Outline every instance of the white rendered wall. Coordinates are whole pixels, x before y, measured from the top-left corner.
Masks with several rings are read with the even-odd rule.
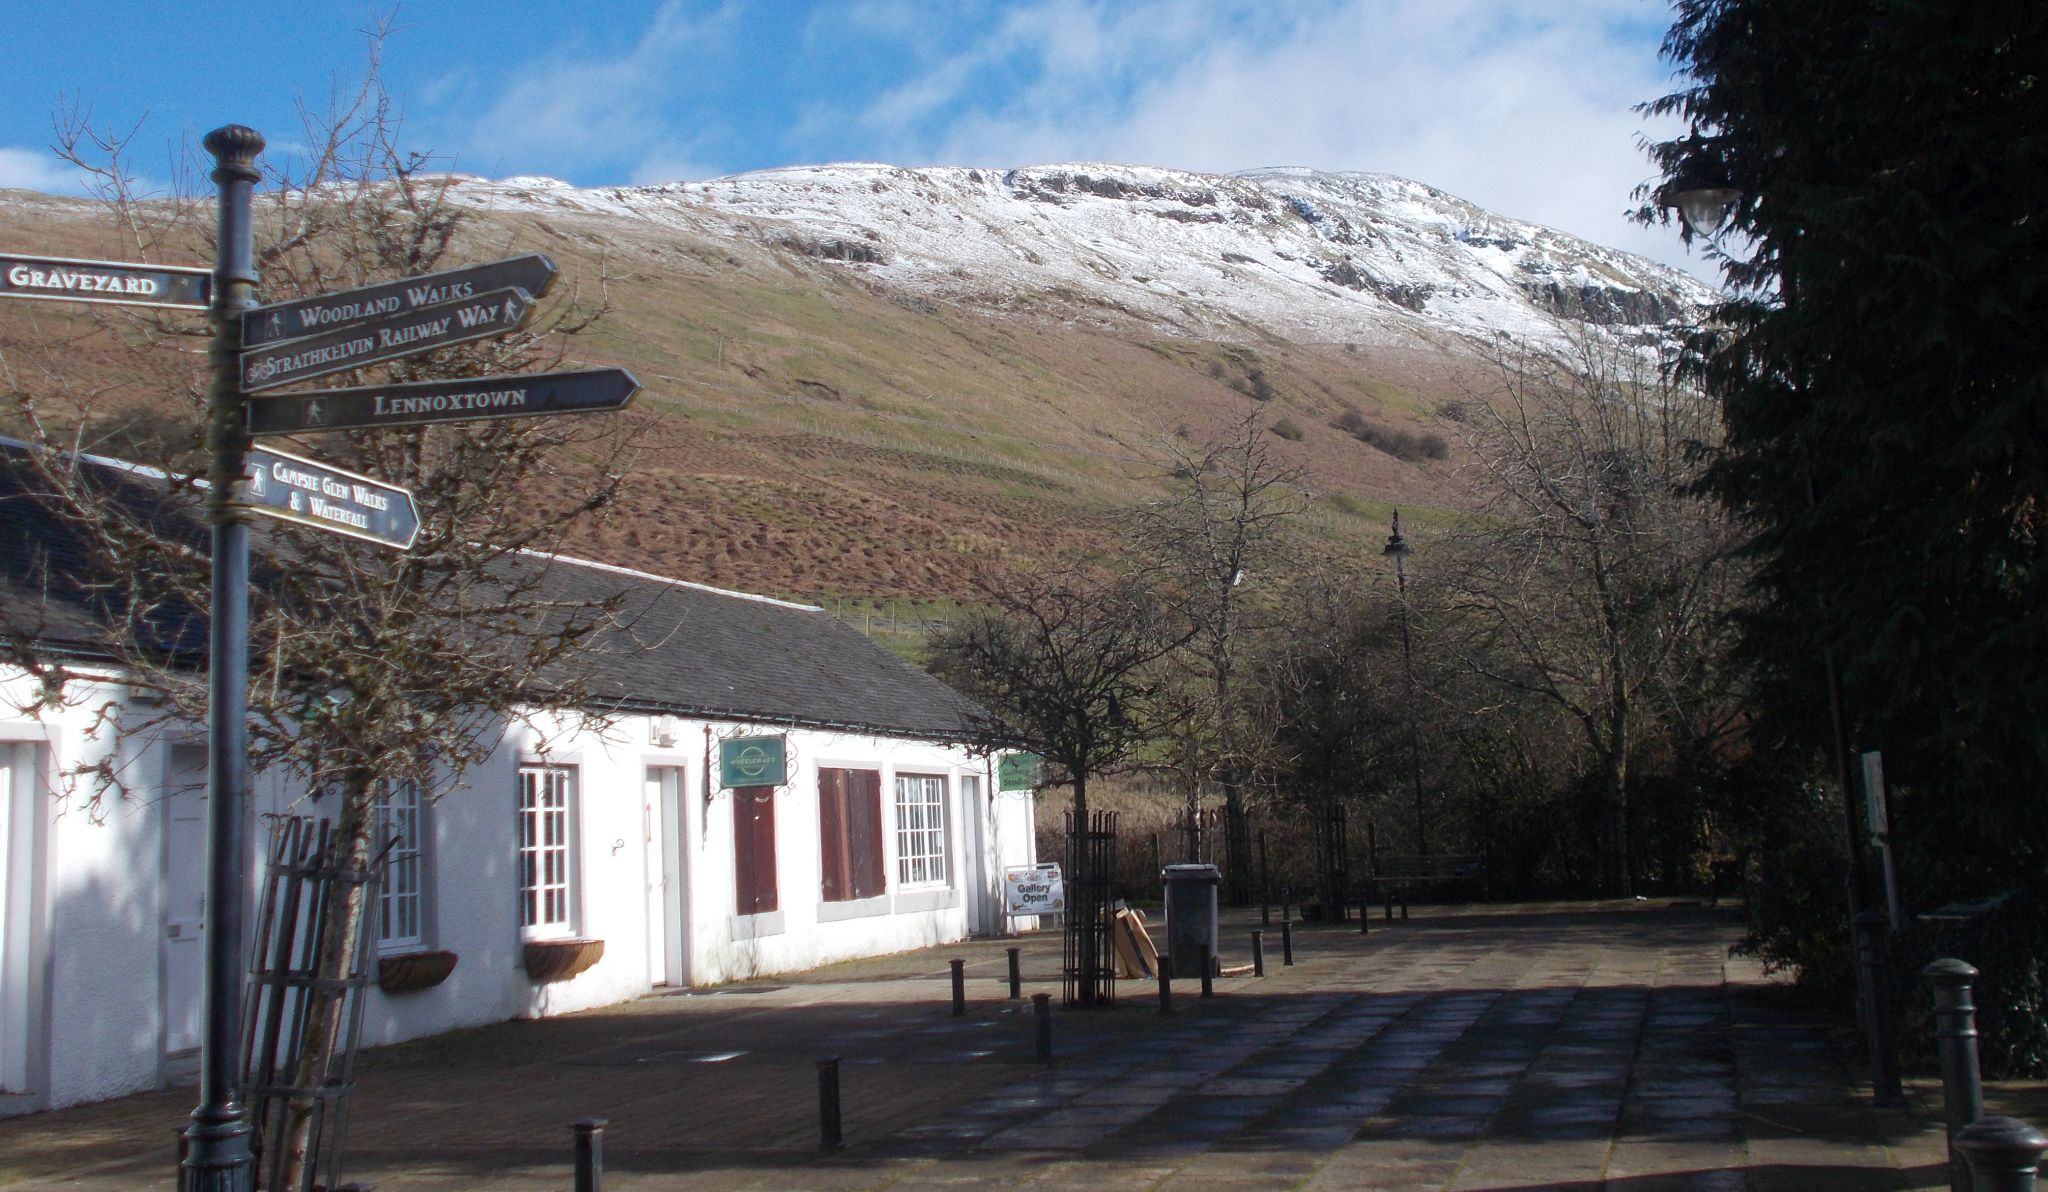
[[[955,747],[867,736],[686,720],[670,721],[671,743],[657,746],[650,718],[626,716],[601,733],[556,716],[510,725],[490,760],[447,784],[426,812],[423,947],[461,957],[449,980],[433,989],[394,995],[371,988],[363,1021],[364,1045],[399,1041],[464,1026],[585,1009],[645,995],[662,969],[651,956],[644,782],[651,765],[680,772],[664,845],[679,863],[681,923],[668,924],[690,984],[717,984],[957,940],[968,934],[975,879],[1033,859],[1030,798],[995,794],[988,761]],[[126,697],[115,685],[74,685],[68,704],[33,717],[19,711],[33,693],[18,675],[0,675],[0,743],[33,745],[50,790],[39,792],[33,872],[19,881],[27,891],[26,992],[35,1053],[26,1088],[0,1088],[0,1114],[102,1099],[190,1077],[191,1055],[166,1055],[164,1013],[165,866],[203,867],[204,855],[167,857],[165,784],[173,745],[204,745],[200,730],[120,734],[114,720],[96,722],[101,703]],[[570,766],[577,772],[572,847],[576,934],[605,942],[603,959],[573,979],[540,984],[527,977],[519,922],[517,772],[523,762]],[[718,737],[779,734],[787,736],[790,780],[775,793],[779,910],[774,916],[735,917],[731,793],[715,786]],[[880,770],[887,893],[860,906],[825,903],[819,893],[818,766]],[[948,881],[943,887],[903,890],[898,881],[893,787],[898,772],[946,778]],[[326,813],[278,775],[251,778],[247,869],[252,923],[267,833],[260,815]],[[125,789],[107,791],[95,809],[61,774],[110,757]],[[981,798],[964,798],[961,777],[980,777]],[[128,709],[130,724],[147,718],[147,709]]]

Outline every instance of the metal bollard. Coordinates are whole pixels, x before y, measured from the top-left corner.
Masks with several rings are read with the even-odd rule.
[[[586,1118],[571,1124],[574,1135],[574,1192],[601,1192],[603,1172],[602,1153],[602,1136],[608,1120],[601,1118]]]
[[[1198,946],[1198,960],[1200,968],[1200,997],[1209,998],[1214,997],[1213,982],[1214,963],[1209,945],[1205,943]]]
[[[1294,964],[1292,939],[1293,935],[1292,924],[1284,921],[1282,927],[1282,944],[1283,966],[1290,966]]]
[[[1265,978],[1264,932],[1258,928],[1251,931],[1252,940],[1253,974],[1255,978]]]
[[[965,959],[951,959],[949,963],[951,971],[952,1001],[952,1012],[954,1016],[964,1016],[966,1009],[964,970]]]
[[[1015,946],[1007,948],[1008,966],[1009,998],[1013,1000],[1021,998],[1020,948]]]
[[[1170,1015],[1172,1011],[1172,991],[1171,987],[1172,971],[1170,954],[1158,953],[1157,975],[1159,1010],[1162,1015]]]
[[[828,1151],[842,1148],[840,1087],[839,1082],[839,1057],[827,1057],[816,1060],[818,1084],[820,1131],[820,1149]]]
[[[1359,901],[1360,934],[1370,934],[1370,898],[1362,896]]]
[[[1032,996],[1036,1021],[1036,1050],[1038,1063],[1050,1065],[1053,1057],[1052,1044],[1052,1026],[1049,994],[1037,993]]]
[[[1966,1126],[1956,1137],[1955,1144],[1965,1157],[1973,1174],[1975,1192],[2035,1192],[2037,1174],[2042,1154],[2048,1150],[2048,1137],[2024,1121],[2002,1116],[1989,1116]]]
[[[1923,977],[1934,986],[1936,1033],[1942,1077],[1951,1192],[1971,1192],[1973,1184],[1968,1164],[1956,1148],[1955,1139],[1962,1129],[1983,1116],[1982,1091],[1972,989],[1979,970],[1957,958],[1936,959],[1923,970]]]

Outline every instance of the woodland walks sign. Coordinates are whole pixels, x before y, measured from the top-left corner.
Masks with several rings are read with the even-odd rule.
[[[524,290],[532,298],[545,297],[559,272],[551,259],[541,254],[529,254],[482,265],[424,275],[304,299],[258,307],[241,315],[242,343],[245,349],[305,337],[316,333],[401,316],[421,308],[474,299],[493,291],[511,289]]]

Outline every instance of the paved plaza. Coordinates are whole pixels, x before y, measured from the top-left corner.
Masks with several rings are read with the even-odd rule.
[[[604,1117],[604,1189],[736,1188],[917,1189],[959,1186],[1580,1190],[1945,1188],[1937,1086],[1918,1080],[1905,1110],[1875,1110],[1837,1032],[1749,962],[1726,954],[1739,925],[1728,911],[1681,903],[1419,908],[1409,922],[1295,926],[1295,966],[1282,966],[1278,920],[1268,929],[1268,977],[1223,977],[1206,1000],[1193,980],[1176,982],[1173,1015],[1161,1015],[1152,982],[1120,982],[1115,1009],[1053,1011],[1055,1063],[1037,1064],[1031,1003],[1007,1001],[1005,941],[977,941],[715,990],[650,996],[625,1006],[543,1021],[514,1022],[365,1053],[349,1134],[350,1176],[388,1192],[569,1189],[572,1121]],[[173,1189],[175,1137],[194,1094],[181,1090],[0,1122],[0,1188]],[[819,1151],[817,1059],[840,1058],[845,1148]],[[1051,932],[1021,940],[1027,992],[1058,992],[1059,941]],[[1226,913],[1225,964],[1246,962],[1256,913]],[[2038,1086],[1993,1093],[1993,1108],[2040,1118]],[[948,958],[967,960],[969,1011],[951,1015]]]

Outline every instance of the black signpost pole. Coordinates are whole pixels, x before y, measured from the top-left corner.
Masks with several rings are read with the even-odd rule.
[[[198,1106],[192,1111],[178,1183],[180,1192],[253,1192],[254,1176],[249,1126],[240,1097],[238,1062],[243,961],[245,816],[248,779],[246,709],[248,666],[248,513],[237,505],[249,447],[240,364],[242,311],[256,305],[251,196],[259,176],[254,163],[265,142],[254,129],[231,124],[207,134],[203,145],[218,163],[211,176],[218,188],[218,256],[214,274],[208,436],[211,453],[207,515],[212,528],[209,722],[208,843],[206,862],[204,1026]]]

